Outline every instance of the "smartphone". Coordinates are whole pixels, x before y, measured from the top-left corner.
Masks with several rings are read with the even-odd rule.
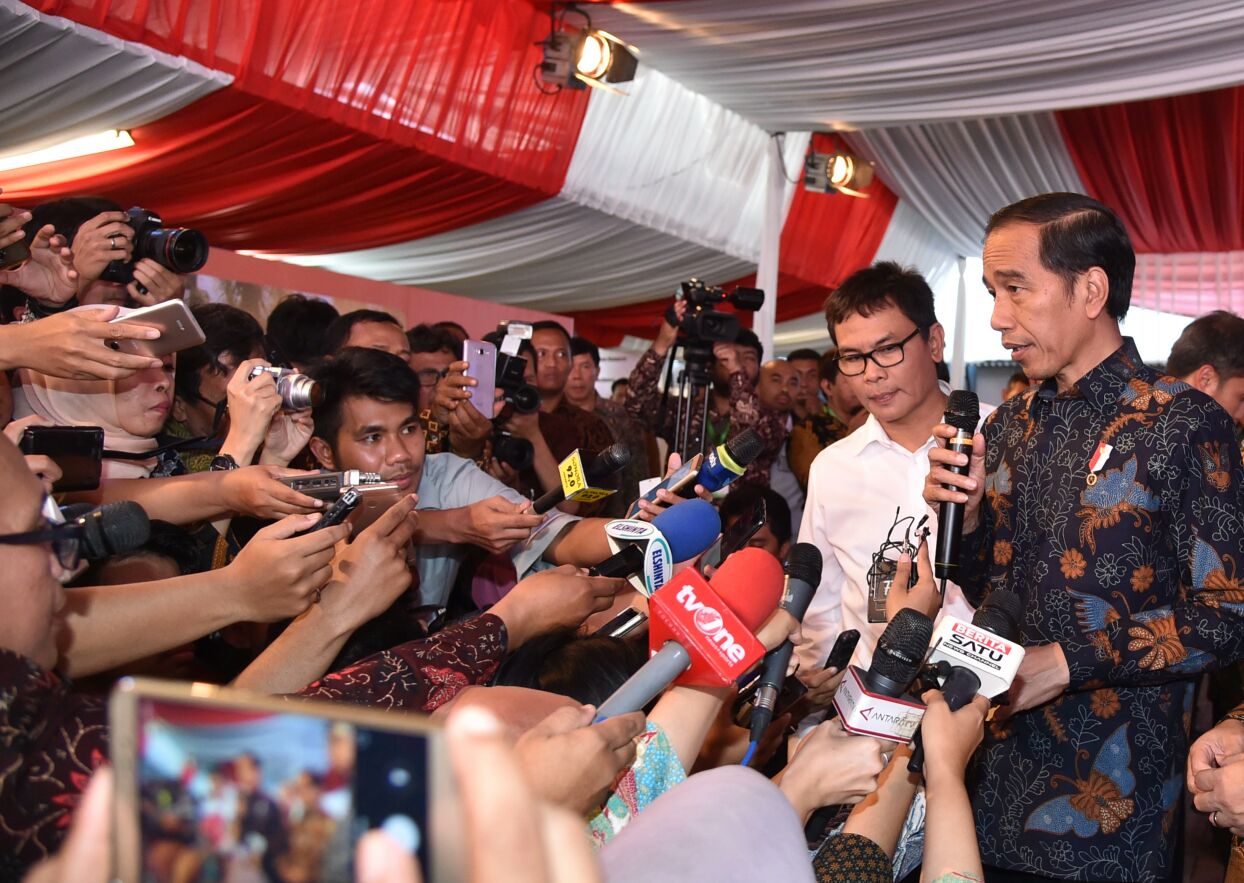
[[[477,380],[478,385],[472,388],[470,402],[481,415],[490,420],[493,418],[493,406],[496,388],[496,371],[497,351],[495,345],[484,341],[466,340],[463,344],[463,360],[467,363],[466,376]]]
[[[767,520],[767,504],[763,498],[758,498],[753,505],[727,527],[719,538],[701,557],[699,567],[704,568],[705,566],[718,567],[726,557],[744,547]]]
[[[339,472],[321,472],[310,475],[285,477],[278,480],[295,490],[308,496],[325,501],[335,501],[347,487],[364,486],[381,483],[380,473],[364,472],[355,469]]]
[[[101,462],[104,443],[104,429],[98,427],[31,426],[25,429],[20,440],[19,447],[23,454],[47,456],[57,464],[64,475],[52,486],[55,493],[98,489],[101,475]]]
[[[139,324],[153,326],[161,330],[161,336],[154,340],[121,340],[109,341],[109,347],[133,354],[157,358],[204,343],[207,338],[184,301],[180,300],[170,300],[151,306],[137,309],[109,321],[116,323]]]
[[[376,484],[364,484],[348,489],[359,493],[359,503],[349,514],[347,519],[352,526],[352,537],[356,537],[360,531],[364,530],[399,501],[406,492],[399,485],[391,483],[380,483]]]
[[[836,640],[826,661],[824,668],[834,667],[840,672],[844,670],[850,661],[860,638],[860,633],[854,629],[850,629],[841,633]]]
[[[335,703],[284,700],[205,684],[123,678],[110,697],[111,761],[115,772],[114,879],[128,883],[162,878],[172,860],[193,864],[202,879],[353,880],[355,843],[368,829],[383,829],[416,857],[426,881],[464,880],[461,814],[440,729],[428,717]]]
[[[356,488],[347,488],[336,501],[324,512],[319,520],[310,527],[305,530],[297,532],[294,536],[302,536],[344,522],[361,501],[361,495]]]
[[[599,628],[593,633],[593,637],[626,637],[642,627],[646,630],[648,622],[648,616],[639,610],[628,608],[615,616],[610,621]]]
[[[683,490],[692,488],[699,473],[703,458],[703,454],[697,454],[681,466],[671,475],[658,484],[640,498],[649,502],[656,502],[658,491],[665,488],[676,494]],[[638,499],[631,509],[632,516],[639,511]],[[690,494],[681,494],[686,497]]]

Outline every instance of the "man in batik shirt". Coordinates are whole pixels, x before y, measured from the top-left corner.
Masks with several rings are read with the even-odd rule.
[[[967,501],[959,585],[976,604],[993,590],[1012,589],[1024,602],[1023,641],[1028,650],[1010,694],[1009,714],[993,720],[977,758],[974,806],[987,880],[1064,879],[1126,881],[1171,879],[1177,872],[1175,853],[1193,693],[1198,674],[1235,661],[1244,645],[1244,594],[1237,569],[1244,561],[1244,473],[1229,417],[1208,396],[1148,368],[1117,326],[1129,304],[1135,256],[1123,225],[1109,208],[1080,194],[1047,194],[1002,209],[990,220],[984,250],[985,282],[995,300],[992,323],[1026,375],[1043,383],[999,407],[976,438],[969,475],[959,478],[940,465],[962,456],[935,448],[925,499]],[[939,490],[946,481],[972,494]]]

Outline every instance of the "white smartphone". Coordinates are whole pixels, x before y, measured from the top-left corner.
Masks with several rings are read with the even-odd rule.
[[[353,880],[355,843],[369,829],[382,828],[416,856],[426,881],[464,880],[461,816],[440,730],[428,717],[336,703],[286,700],[203,684],[124,678],[110,698],[111,756],[116,782],[114,879],[127,883],[158,879],[172,865],[195,869],[195,879]]]
[[[484,341],[466,340],[463,344],[463,360],[467,362],[466,376],[476,379],[479,384],[472,388],[470,403],[487,419],[492,420],[496,386],[496,347],[492,344]]]
[[[206,336],[183,300],[172,300],[137,309],[109,321],[113,323],[140,324],[160,328],[161,336],[153,340],[136,340],[130,339],[108,341],[112,348],[133,354],[157,358],[204,343]]]

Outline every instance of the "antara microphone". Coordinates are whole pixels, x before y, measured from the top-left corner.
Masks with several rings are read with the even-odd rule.
[[[833,700],[844,727],[849,732],[902,742],[909,742],[923,714],[924,706],[913,698],[905,696],[906,691],[921,669],[933,630],[932,619],[910,607],[898,612],[886,627],[879,640],[869,670],[863,671],[857,666],[849,666]]]
[[[641,709],[671,683],[716,686],[730,685],[764,657],[764,647],[753,635],[779,603],[783,585],[782,567],[776,558],[761,549],[745,548],[728,557],[708,583],[692,567],[682,571],[648,599],[651,613],[650,643],[654,656],[598,708],[598,720]]]
[[[616,443],[600,453],[580,475],[575,474],[581,464],[579,451],[575,451],[559,468],[562,473],[562,481],[559,487],[554,488],[535,500],[531,510],[536,514],[543,514],[577,493],[581,499],[591,502],[583,492],[587,490],[597,491],[592,496],[603,493],[599,488],[603,481],[619,471],[630,462],[631,454],[628,448],[621,443]]]
[[[936,550],[934,561],[935,576],[941,581],[941,590],[944,595],[945,581],[956,579],[959,566],[959,547],[963,530],[964,504],[944,501],[939,505]],[[979,399],[975,393],[965,390],[955,390],[950,393],[943,421],[956,429],[956,435],[947,442],[947,450],[968,455],[969,465],[948,465],[949,470],[962,476],[968,474],[975,430],[980,418]],[[949,490],[959,490],[950,485],[942,485]]]

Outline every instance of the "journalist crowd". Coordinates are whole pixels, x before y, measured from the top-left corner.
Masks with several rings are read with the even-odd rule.
[[[488,327],[337,308],[322,298],[290,294],[265,316],[189,296],[185,275],[201,266],[209,246],[196,231],[165,227],[157,215],[89,196],[1,209],[0,483],[9,488],[0,521],[0,875],[3,880],[110,880],[124,809],[117,779],[109,696],[119,679],[153,678],[281,698],[288,707],[364,706],[391,716],[428,716],[443,738],[454,793],[462,868],[470,881],[880,881],[1183,880],[1185,815],[1244,836],[1244,464],[1244,319],[1222,311],[1196,318],[1154,368],[1119,327],[1129,308],[1136,255],[1112,208],[1079,194],[1052,193],[997,209],[982,251],[995,329],[1019,372],[994,404],[947,383],[948,346],[929,285],[917,272],[883,261],[846,277],[825,301],[825,345],[766,360],[761,340],[738,320],[758,296],[685,283],[631,372],[605,394],[600,347],[553,320]],[[330,836],[342,775],[313,770],[274,787],[261,751],[141,784],[141,879],[159,883],[425,880],[437,857],[389,833]],[[1244,851],[1235,840],[1229,874],[1244,881]],[[1194,742],[1194,711],[1217,722]]]

